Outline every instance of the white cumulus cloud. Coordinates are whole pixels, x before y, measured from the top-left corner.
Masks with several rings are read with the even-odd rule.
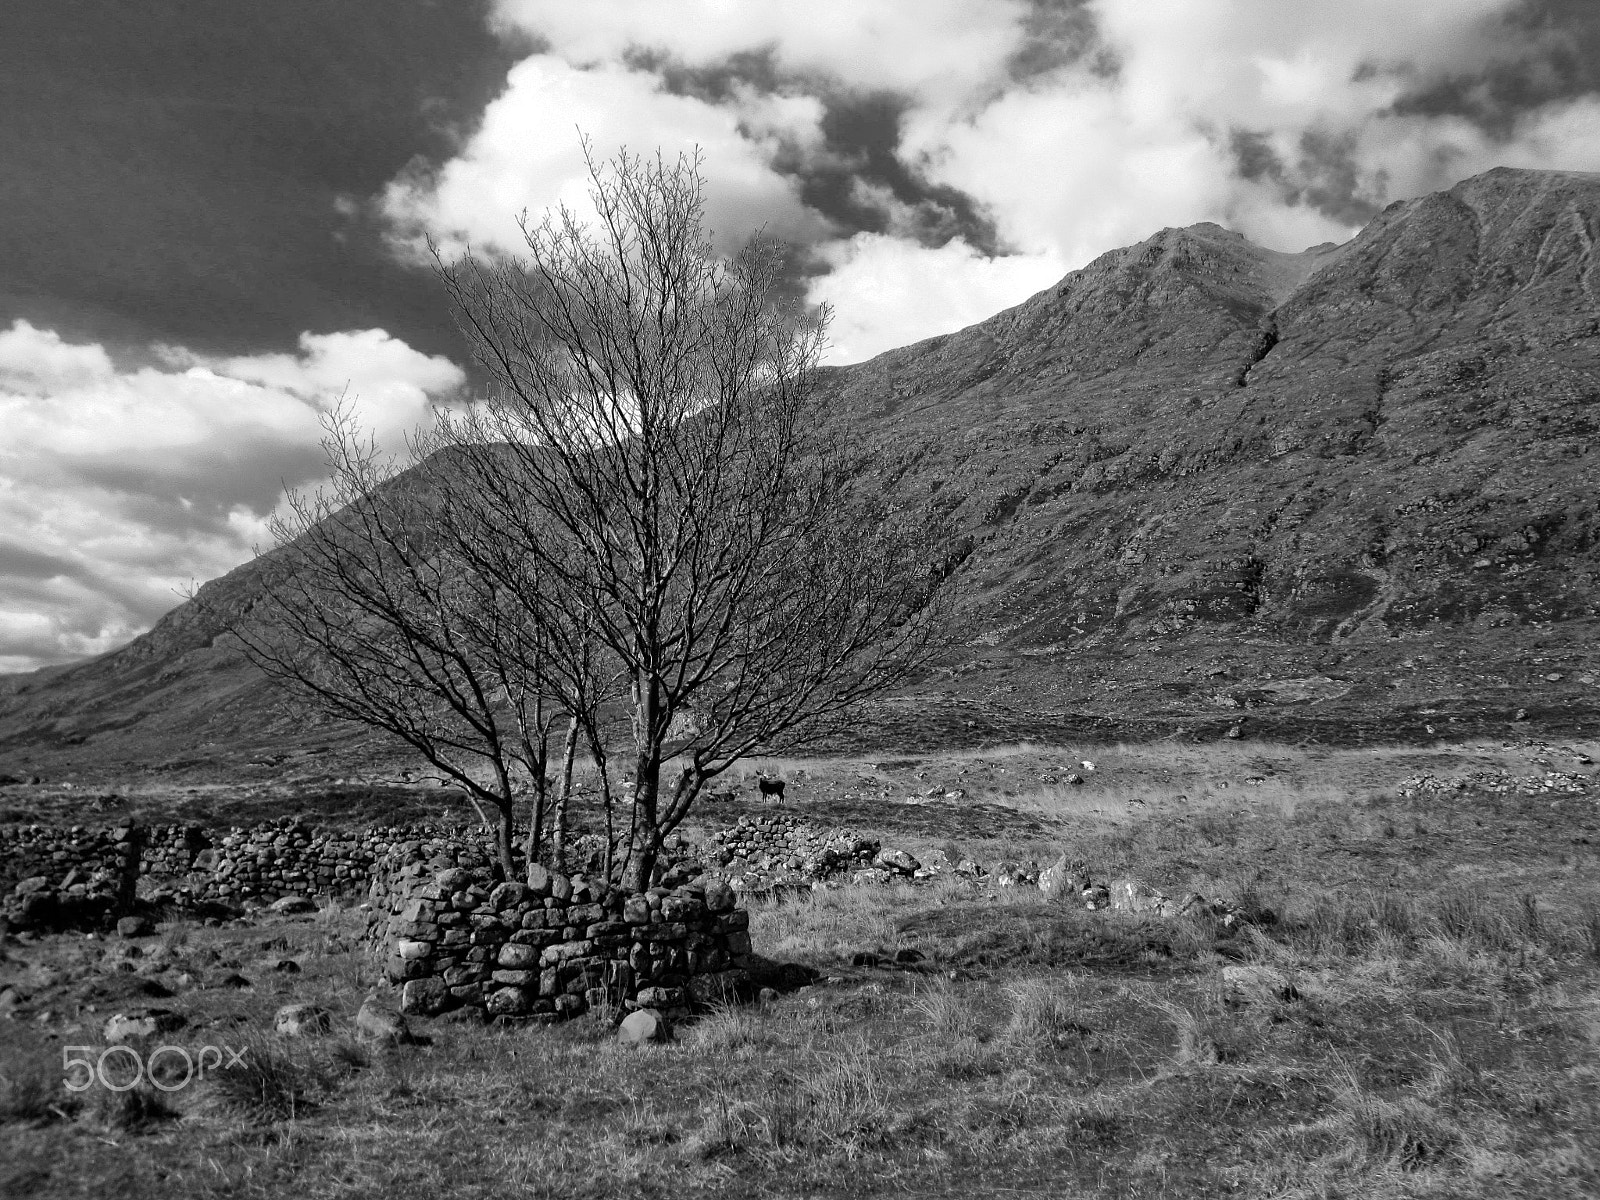
[[[346,394],[361,421],[397,450],[403,433],[428,419],[431,403],[448,399],[465,380],[461,369],[442,357],[423,355],[379,329],[304,335],[295,354],[214,357],[174,347],[140,347],[129,366],[103,345],[70,342],[53,331],[17,320],[0,340],[0,670],[19,670],[99,652],[130,639],[178,602],[186,585],[218,575],[249,557],[287,483],[305,483],[321,474],[320,416]]]

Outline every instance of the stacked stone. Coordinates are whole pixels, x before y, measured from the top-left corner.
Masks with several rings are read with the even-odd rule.
[[[174,824],[143,827],[141,876],[157,881],[181,881],[192,872],[196,858],[209,847],[210,841],[203,828],[197,825]]]
[[[120,883],[132,838],[130,827],[93,829],[80,825],[66,828],[36,825],[0,827],[0,868],[6,876],[1,892],[24,880],[42,877],[51,888],[92,890],[101,884],[114,892]]]
[[[870,863],[880,850],[880,843],[847,829],[822,830],[797,817],[741,817],[737,825],[710,834],[705,862],[721,870],[736,889],[747,890],[790,880],[814,881]]]
[[[492,1017],[554,1021],[597,1007],[650,1008],[672,1017],[743,990],[747,985],[748,914],[735,908],[735,896],[727,884],[691,882],[630,894],[580,876],[571,877],[534,865],[525,882],[493,882],[489,870],[448,867],[433,873],[423,862],[413,860],[388,879],[380,872],[374,879],[373,949],[384,957],[388,978],[402,985],[402,1010],[429,1015],[460,1007],[479,1008]]]
[[[199,898],[232,901],[247,899],[269,901],[289,895],[354,897],[368,891],[376,864],[396,854],[402,862],[417,857],[448,856],[450,860],[473,864],[489,861],[493,851],[489,833],[480,827],[454,826],[377,827],[361,833],[311,829],[290,817],[278,822],[249,829],[232,829],[212,852],[196,857],[189,887]]]

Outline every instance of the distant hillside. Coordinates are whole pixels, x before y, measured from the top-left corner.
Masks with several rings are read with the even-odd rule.
[[[1543,729],[1594,731],[1600,579],[1600,440],[1600,176],[1500,169],[1386,210],[1351,242],[1290,255],[1266,250],[1212,224],[1165,230],[1139,245],[1111,252],[1021,305],[973,327],[826,373],[831,407],[863,436],[861,472],[905,504],[950,512],[977,542],[955,584],[968,641],[882,732],[889,741],[911,738],[920,713],[942,730],[1025,733],[1219,731],[1234,723],[1283,736],[1408,736],[1505,729],[1518,708]],[[187,604],[128,647],[84,664],[0,680],[0,771],[10,762],[204,757],[204,742],[235,747],[305,732],[298,721],[281,722],[258,680]],[[250,564],[206,586],[229,606],[249,606],[254,568]]]

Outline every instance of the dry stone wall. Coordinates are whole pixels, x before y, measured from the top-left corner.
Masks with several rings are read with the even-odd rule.
[[[552,1021],[603,1006],[626,1009],[650,1008],[672,1016],[749,991],[751,954],[747,913],[736,909],[734,892],[724,881],[694,879],[695,869],[683,863],[669,870],[667,878],[689,876],[683,883],[630,894],[586,878],[530,866],[525,882],[494,882],[489,869],[448,865],[457,847],[397,846],[374,871],[368,937],[372,951],[382,957],[387,977],[402,988],[402,1010],[427,1016],[466,1006],[496,1018]]]
[[[22,924],[64,919],[96,918],[131,900],[140,867],[140,829],[130,826],[96,829],[78,825],[67,828],[38,825],[0,826],[0,894],[12,893],[13,903],[7,905],[7,915]]]

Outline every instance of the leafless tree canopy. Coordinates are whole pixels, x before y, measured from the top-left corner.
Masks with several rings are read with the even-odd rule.
[[[647,159],[625,154],[591,168],[593,221],[563,209],[525,228],[526,254],[437,263],[465,335],[495,385],[482,401],[442,419],[412,450],[421,466],[406,488],[380,488],[362,455],[340,451],[338,490],[295,522],[280,595],[288,640],[334,681],[312,686],[337,711],[458,757],[476,751],[493,775],[501,761],[542,774],[550,716],[558,712],[602,764],[625,754],[606,742],[608,702],[620,696],[632,723],[615,874],[635,887],[647,883],[663,838],[683,820],[707,780],[772,739],[816,728],[902,679],[927,656],[938,580],[930,534],[852,487],[843,423],[820,410],[815,380],[828,317],[781,302],[779,248],[759,239],[730,260],[717,256],[704,226],[704,185],[698,158]],[[329,628],[316,599],[329,589],[365,615],[366,625]],[[361,646],[373,627],[386,636]]]

